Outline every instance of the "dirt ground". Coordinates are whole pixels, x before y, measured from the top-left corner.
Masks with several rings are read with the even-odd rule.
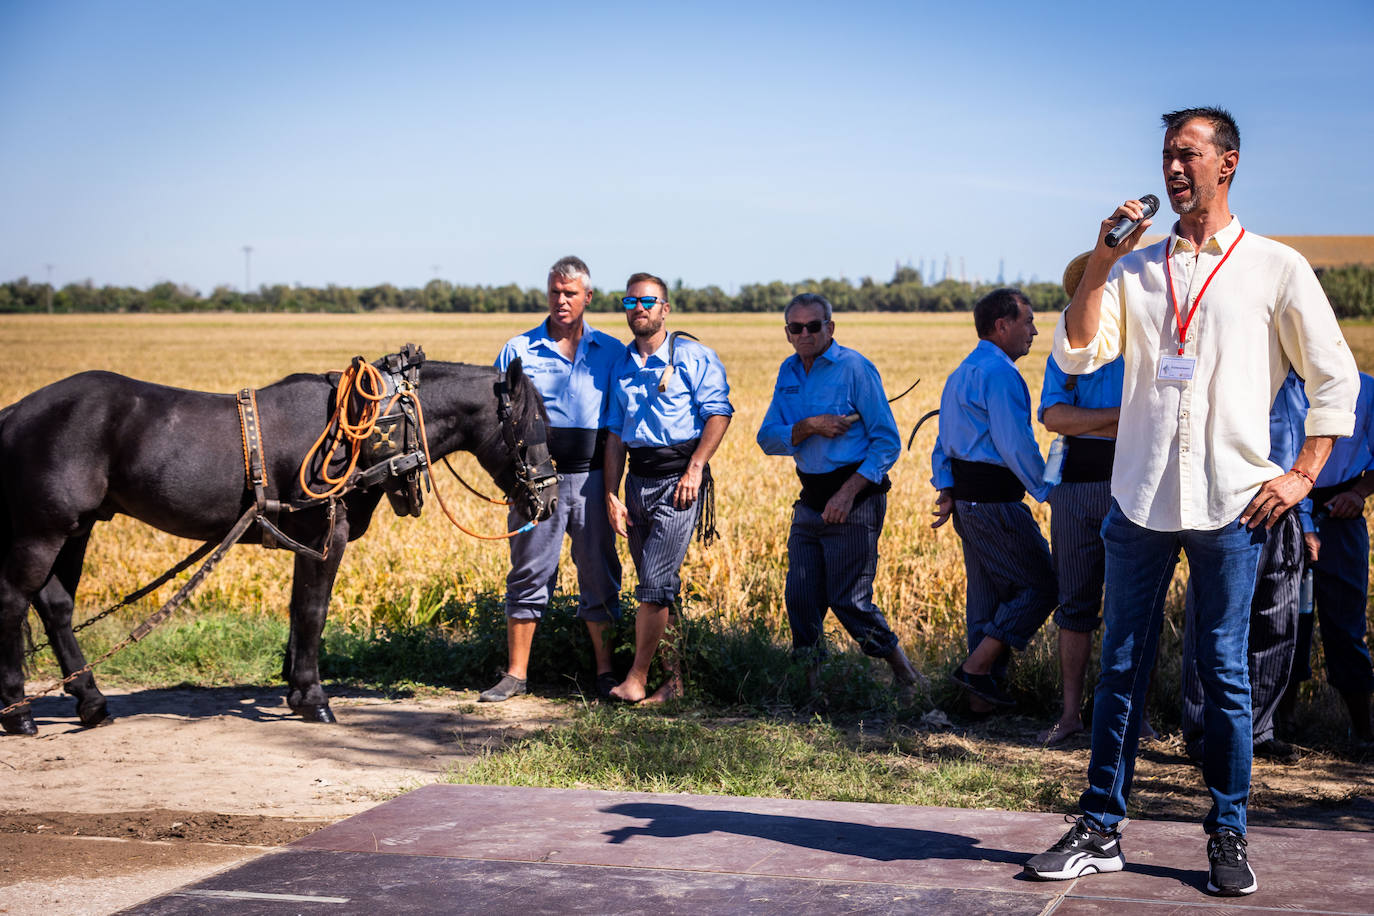
[[[229,688],[109,691],[115,722],[89,731],[78,726],[68,698],[44,699],[35,704],[39,738],[0,737],[0,783],[7,791],[0,813],[0,914],[105,914],[241,862],[436,778],[453,765],[568,715],[567,705],[526,696],[503,704],[477,706],[472,691],[402,699],[336,692],[332,704],[341,724],[333,728],[310,724],[291,716],[278,690]],[[1256,762],[1251,823],[1374,831],[1374,764],[1309,753],[1295,766]],[[931,720],[912,742],[922,756],[987,756],[1010,763],[1035,756],[1070,787],[1080,786],[1087,761],[1087,740],[1074,739],[1065,750],[1046,751],[1033,744],[1035,721],[1017,717],[952,731]],[[1135,798],[1152,819],[1200,819],[1206,803],[1198,770],[1183,761],[1176,740],[1149,743],[1137,768]]]

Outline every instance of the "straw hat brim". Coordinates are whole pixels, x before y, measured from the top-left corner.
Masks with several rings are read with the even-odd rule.
[[[1071,299],[1084,274],[1087,262],[1091,252],[1086,251],[1073,258],[1065,267],[1061,282],[1066,293]]]

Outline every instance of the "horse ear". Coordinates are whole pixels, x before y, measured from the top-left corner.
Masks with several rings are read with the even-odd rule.
[[[507,371],[507,380],[512,390],[516,390],[519,386],[519,382],[523,375],[523,366],[520,358],[516,357],[509,365]]]

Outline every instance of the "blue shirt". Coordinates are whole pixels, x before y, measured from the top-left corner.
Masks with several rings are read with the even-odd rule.
[[[495,365],[504,371],[516,357],[520,357],[524,370],[542,396],[551,426],[558,428],[598,429],[605,427],[612,373],[625,351],[625,344],[584,322],[582,335],[571,362],[560,350],[556,341],[549,335],[546,321],[535,328],[509,340],[498,354]]]
[[[724,367],[714,351],[686,337],[679,337],[675,343],[674,370],[665,392],[658,392],[659,381],[667,365],[670,335],[657,350],[644,359],[633,344],[626,346],[613,372],[607,420],[608,429],[619,436],[627,447],[669,446],[699,438],[708,417],[718,415],[729,417],[733,414]]]
[[[810,373],[805,372],[800,357],[794,354],[781,363],[773,396],[756,438],[765,454],[794,456],[798,470],[816,475],[859,463],[858,473],[871,482],[880,483],[900,455],[901,441],[877,368],[862,355],[833,341],[815,358]],[[792,444],[792,427],[803,419],[820,414],[846,415],[857,412],[860,418],[842,435],[832,438],[812,434],[797,445]]]
[[[1351,437],[1336,439],[1330,456],[1316,482],[1317,486],[1333,486],[1351,479],[1368,470],[1374,470],[1374,427],[1370,424],[1374,415],[1374,377],[1364,373],[1359,374],[1359,389],[1356,405],[1356,418],[1354,431]]]
[[[980,340],[975,348],[947,379],[941,398],[938,436],[932,455],[933,485],[940,489],[952,487],[954,482],[950,458],[995,464],[1009,468],[1037,501],[1044,501],[1052,488],[1043,481],[1044,462],[1031,426],[1029,391],[1024,379],[1004,351],[988,340]]]
[[[1071,376],[1060,368],[1051,355],[1047,360],[1037,418],[1042,424],[1045,411],[1053,405],[1060,404],[1089,409],[1114,408],[1121,406],[1124,371],[1124,357],[1120,357],[1091,373],[1079,375],[1073,388],[1067,387]],[[1105,437],[1082,437],[1100,439]]]
[[[1304,428],[1308,407],[1303,381],[1291,368],[1279,389],[1269,415],[1270,431],[1270,447],[1269,460],[1286,471],[1292,468],[1305,438]],[[1305,533],[1315,531],[1311,516],[1311,500],[1305,498],[1297,504],[1296,509],[1302,529]]]

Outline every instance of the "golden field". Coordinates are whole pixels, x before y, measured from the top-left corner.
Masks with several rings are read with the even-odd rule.
[[[356,353],[373,360],[409,341],[420,343],[429,358],[489,364],[503,341],[537,323],[538,315],[388,315],[0,316],[0,405],[72,373],[98,367],[165,384],[223,392],[266,385],[290,372],[341,370]],[[791,460],[762,455],[754,440],[780,361],[790,353],[778,316],[686,314],[673,314],[668,327],[690,331],[720,354],[727,368],[737,413],[714,464],[721,540],[708,550],[694,544],[684,571],[692,615],[716,614],[729,623],[760,617],[780,633],[785,630],[782,594],[789,509],[798,488]],[[421,519],[397,519],[383,501],[369,534],[349,547],[332,600],[331,619],[366,625],[380,603],[418,606],[421,595],[438,589],[460,598],[503,591],[507,561],[505,543],[472,540],[448,524],[430,496]],[[963,560],[951,525],[932,532],[929,452],[937,432],[932,421],[890,473],[893,481],[875,596],[903,641],[918,654],[962,638]],[[975,344],[971,314],[843,314],[836,316],[836,339],[873,359],[894,395],[920,377],[918,388],[892,406],[904,439],[919,416],[937,407],[942,381]],[[158,574],[190,549],[191,545],[123,518],[96,527],[78,603],[78,621]],[[253,613],[284,614],[289,598],[291,554],[246,546],[233,552],[204,586],[197,603],[213,601]],[[441,468],[435,482],[469,527],[495,533],[504,525],[504,511],[467,496]],[[1041,315],[1035,348],[1019,365],[1037,402],[1055,315]],[[1346,335],[1361,367],[1374,367],[1374,325],[1347,323]],[[596,314],[593,323],[625,340],[629,336],[619,314]],[[455,462],[468,480],[490,483],[466,455]],[[562,586],[576,589],[570,563],[563,564]],[[622,544],[628,588],[633,586],[632,567]],[[1037,516],[1047,525],[1046,507],[1036,507]],[[1050,437],[1038,427],[1044,448]]]

